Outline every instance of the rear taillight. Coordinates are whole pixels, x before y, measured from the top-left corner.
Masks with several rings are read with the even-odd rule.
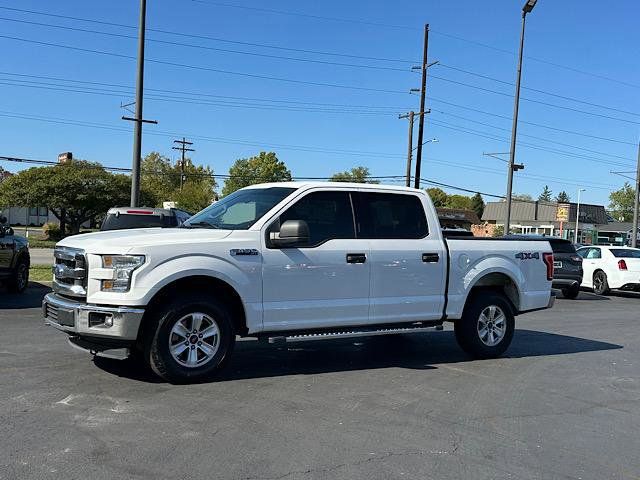
[[[619,270],[623,270],[626,271],[627,269],[627,265],[624,259],[622,259],[618,261],[618,266]]]
[[[553,253],[543,253],[543,261],[545,264],[547,268],[546,272],[547,274],[547,278],[548,282],[553,280],[554,266],[554,258]]]

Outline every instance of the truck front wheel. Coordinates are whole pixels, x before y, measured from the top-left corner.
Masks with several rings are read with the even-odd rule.
[[[225,304],[214,300],[203,300],[201,296],[188,296],[155,310],[155,315],[158,321],[154,330],[150,328],[145,350],[145,357],[154,372],[169,382],[176,383],[196,382],[210,378],[223,367],[231,355],[235,342],[235,333],[230,312]]]
[[[455,321],[454,327],[456,339],[460,347],[466,352],[476,358],[494,358],[499,356],[507,350],[512,340],[515,327],[515,322],[511,307],[507,300],[500,294],[488,291],[477,294],[471,298],[465,308],[462,319]]]

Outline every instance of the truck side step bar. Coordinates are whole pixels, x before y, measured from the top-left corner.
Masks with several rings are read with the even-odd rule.
[[[412,326],[380,328],[365,327],[359,328],[351,328],[347,330],[339,330],[306,334],[301,334],[269,335],[264,335],[259,338],[263,341],[267,341],[269,344],[288,343],[339,338],[351,338],[397,334],[421,332],[431,328],[440,331],[444,329],[441,323],[435,324],[425,322],[421,324],[412,324]]]

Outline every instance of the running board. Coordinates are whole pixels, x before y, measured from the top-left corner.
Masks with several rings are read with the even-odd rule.
[[[271,336],[265,336],[260,339],[265,340],[270,344],[299,342],[330,339],[349,338],[354,338],[372,336],[399,334],[422,332],[428,329],[434,329],[438,331],[444,330],[441,324],[439,325],[428,325],[411,327],[395,328],[367,329],[351,329],[343,331],[336,331],[293,335]]]

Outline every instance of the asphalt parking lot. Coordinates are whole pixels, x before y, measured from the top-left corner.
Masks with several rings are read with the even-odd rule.
[[[68,346],[63,335],[43,325],[39,308],[44,289],[31,289],[23,297],[0,293],[0,479],[335,479],[640,479],[640,295],[595,296],[583,291],[577,301],[559,299],[554,309],[520,317],[514,342],[503,359],[472,362],[458,349],[449,326],[444,332],[297,343],[284,346],[263,345],[253,341],[239,342],[230,368],[219,382],[177,387],[162,382],[131,363],[105,360],[96,361]]]

